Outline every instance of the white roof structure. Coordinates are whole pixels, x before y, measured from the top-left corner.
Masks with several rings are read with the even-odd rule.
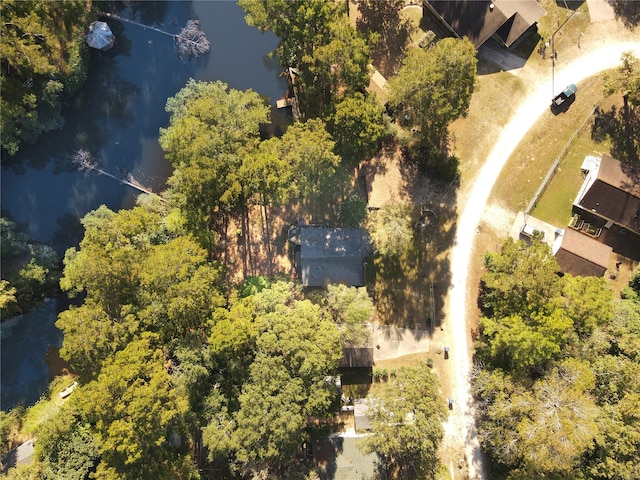
[[[89,26],[89,33],[85,36],[85,40],[90,47],[104,51],[110,49],[115,44],[115,38],[110,28],[106,22],[96,21]]]

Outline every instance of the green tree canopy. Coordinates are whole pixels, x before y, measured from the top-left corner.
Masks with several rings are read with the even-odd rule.
[[[581,456],[590,451],[599,433],[598,417],[599,411],[591,392],[595,383],[595,377],[586,363],[571,358],[561,364],[548,375],[534,383],[532,388],[522,387],[498,370],[491,373],[482,373],[476,380],[475,385],[480,413],[479,432],[482,443],[496,460],[515,469],[518,474],[530,478],[559,474],[561,478],[574,474]]]
[[[318,306],[307,300],[300,300],[289,282],[275,282],[272,286],[233,305],[228,315],[221,311],[216,316],[210,339],[210,345],[221,365],[226,364],[224,376],[236,376],[235,389],[221,380],[210,398],[219,408],[203,431],[203,438],[210,451],[210,459],[220,454],[233,455],[245,473],[256,469],[278,471],[293,458],[305,436],[306,419],[310,416],[325,414],[336,393],[333,385],[324,379],[336,370],[341,353],[338,329]],[[244,368],[248,375],[236,375],[243,369],[238,366],[248,360],[252,363]]]
[[[473,377],[473,389],[479,416],[479,435],[483,446],[494,460],[508,467],[510,479],[549,478],[580,478],[596,480],[614,479],[629,480],[638,477],[637,453],[639,446],[637,404],[640,393],[640,302],[632,287],[623,290],[621,299],[615,300],[607,281],[601,278],[546,275],[543,271],[540,290],[531,297],[506,277],[522,274],[518,263],[529,264],[528,251],[519,251],[512,242],[507,248],[511,255],[489,254],[486,259],[488,275],[496,288],[490,300],[504,312],[511,312],[512,305],[525,305],[530,297],[538,305],[507,316],[489,316],[481,319],[482,336],[476,345],[479,361],[487,361],[485,367],[476,371]],[[513,294],[519,301],[503,301]]]
[[[182,421],[187,413],[187,400],[178,394],[165,365],[166,360],[161,350],[154,349],[150,337],[130,342],[102,371],[97,378],[78,391],[76,396],[79,409],[83,416],[93,427],[100,457],[94,478],[102,479],[136,479],[147,478],[170,479],[190,478],[192,467],[184,456],[167,445],[173,433],[183,433]]]
[[[307,118],[321,117],[326,118],[332,113],[334,103],[344,95],[361,90],[368,84],[368,65],[371,61],[370,56],[369,37],[356,32],[346,16],[342,4],[323,0],[305,0],[293,2],[282,0],[265,1],[259,0],[240,0],[239,4],[245,10],[247,23],[263,31],[271,29],[281,40],[275,52],[285,68],[292,67],[296,68],[295,80],[299,89],[299,96],[301,107]]]
[[[2,274],[0,281],[0,312],[4,321],[14,315],[25,311],[39,303],[47,296],[51,296],[57,292],[60,273],[60,261],[58,256],[51,247],[30,240],[28,236],[19,230],[13,221],[0,217],[0,242]]]
[[[96,377],[105,361],[128,344],[139,333],[139,322],[130,307],[125,306],[115,315],[109,315],[101,306],[91,299],[87,299],[83,305],[71,308],[60,313],[56,325],[64,334],[63,344],[60,353],[61,357],[68,361],[74,371],[79,375],[82,380],[87,380]]]
[[[85,234],[79,249],[71,248],[66,252],[64,273],[61,283],[62,288],[73,293],[86,292],[86,299],[83,305],[61,313],[57,325],[65,334],[61,353],[85,379],[97,376],[102,364],[143,332],[155,332],[163,344],[197,331],[204,331],[213,311],[223,303],[220,293],[220,273],[215,264],[208,262],[206,252],[192,240],[184,237],[172,238],[163,225],[162,217],[141,206],[115,213],[103,206],[84,217]]]
[[[389,105],[394,108],[401,123],[414,129],[421,141],[431,146],[438,147],[447,134],[447,127],[453,120],[466,115],[476,83],[476,51],[472,43],[467,39],[444,38],[427,50],[415,48],[409,50],[401,68],[397,74],[390,78],[388,83]]]
[[[328,309],[339,328],[341,335],[341,340],[344,347],[360,347],[367,344],[369,337],[369,332],[367,324],[371,319],[374,308],[373,302],[370,297],[365,287],[349,287],[343,284],[333,285],[331,284],[327,286],[327,291],[325,299]]]
[[[256,196],[262,205],[281,205],[295,196],[302,198],[316,196],[335,182],[334,176],[341,160],[334,152],[334,143],[327,131],[325,123],[319,119],[311,119],[304,122],[297,122],[287,128],[282,137],[274,137],[260,143],[256,151],[246,158],[239,171],[239,176],[244,179],[246,186],[246,197]]]
[[[569,339],[573,324],[571,320],[562,309],[554,308],[550,311],[538,313],[534,315],[525,317],[516,315],[500,318],[481,318],[481,329],[490,346],[488,358],[495,365],[507,367],[516,371],[525,372],[535,369],[545,368],[551,361],[559,358],[563,348]]]
[[[260,125],[269,122],[268,108],[263,98],[253,91],[238,91],[221,82],[200,82],[192,79],[173,97],[168,99],[166,108],[171,114],[170,126],[160,130],[160,143],[175,171],[169,180],[170,195],[183,212],[191,232],[207,239],[204,243],[207,248],[213,247],[208,234],[216,223],[243,204],[245,191],[240,169],[247,155],[255,150],[260,138]]]
[[[525,242],[515,241],[510,238],[502,246],[499,253],[486,253],[484,262],[487,273],[482,276],[482,293],[481,298],[482,306],[487,314],[497,318],[512,315],[527,315],[535,312],[547,305],[550,300],[559,296],[560,292],[560,286],[557,273],[560,269],[548,246],[541,242],[534,242],[530,245]]]
[[[0,28],[1,100],[0,116],[2,135],[2,148],[12,155],[16,153],[24,142],[34,142],[41,133],[61,127],[64,122],[60,114],[62,95],[74,93],[84,81],[87,68],[87,48],[84,42],[84,32],[95,15],[91,8],[91,2],[84,0],[70,0],[63,2],[52,2],[45,0],[5,0],[0,5],[0,16],[3,22]]]
[[[634,56],[632,52],[627,51],[622,54],[622,64],[614,73],[605,75],[605,80],[604,89],[605,95],[610,95],[617,92],[627,95],[631,104],[636,106],[640,105],[640,60]]]
[[[337,103],[335,112],[332,118],[332,124],[333,137],[336,141],[336,150],[346,163],[353,166],[358,165],[360,161],[371,158],[377,152],[381,140],[386,132],[386,121],[384,109],[375,96],[369,95],[365,96],[357,91],[352,95],[347,96]]]
[[[367,228],[371,238],[377,250],[381,255],[395,257],[399,256],[410,247],[413,236],[412,205],[408,203],[390,203],[383,206],[380,210],[370,212],[367,224]]]
[[[117,317],[122,307],[126,305],[134,304],[143,254],[151,247],[152,231],[162,229],[160,216],[140,207],[115,213],[103,205],[96,210],[88,213],[81,221],[85,229],[85,234],[78,251],[74,246],[66,251],[64,262],[64,274],[60,282],[63,289],[75,294],[86,292],[88,298],[101,305],[110,316]]]
[[[84,422],[70,403],[66,403],[55,413],[39,424],[37,431],[37,440],[35,444],[35,454],[42,467],[43,478],[49,480],[84,480],[95,467],[99,457],[98,449],[89,425]]]
[[[370,402],[369,414],[373,435],[361,440],[365,451],[379,453],[386,463],[387,469],[393,478],[403,478],[408,479],[434,477],[438,465],[437,450],[444,433],[442,423],[447,417],[444,400],[440,397],[438,383],[435,376],[424,366],[418,367],[403,367],[398,370],[396,377],[392,377],[388,384],[377,385],[375,393],[369,394]]]
[[[484,359],[496,365],[524,372],[528,370],[547,367],[550,361],[579,352],[580,342],[590,337],[597,326],[606,324],[612,318],[613,298],[611,289],[604,279],[591,277],[557,276],[558,266],[547,245],[536,241],[531,245],[509,239],[502,247],[500,253],[488,253],[485,257],[486,274],[482,276],[482,288],[480,300],[486,314],[481,320],[482,340],[489,344],[486,351],[481,344],[479,350]]]
[[[562,296],[567,314],[572,320],[578,335],[583,338],[592,334],[596,326],[608,324],[613,314],[613,292],[604,278],[564,275],[562,283]]]

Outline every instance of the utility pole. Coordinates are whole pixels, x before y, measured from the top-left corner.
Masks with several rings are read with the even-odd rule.
[[[553,33],[551,36],[551,47],[552,51],[551,55],[552,63],[552,99],[554,98],[555,94],[554,78],[555,74],[555,64],[557,56],[557,53],[555,49],[554,37],[566,23],[578,13],[577,11],[574,11]]]

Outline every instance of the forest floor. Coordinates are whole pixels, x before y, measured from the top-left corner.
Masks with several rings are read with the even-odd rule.
[[[443,397],[455,399],[440,455],[452,478],[485,478],[481,451],[476,437],[469,377],[473,352],[472,332],[476,331],[479,316],[476,299],[479,280],[483,270],[482,259],[488,248],[494,249],[504,240],[509,212],[491,193],[502,168],[518,148],[519,141],[548,107],[551,94],[551,61],[534,53],[516,77],[481,64],[480,68],[486,69],[468,116],[453,125],[454,152],[461,160],[460,186],[451,185],[444,187],[412,173],[394,148],[384,151],[368,164],[374,166],[372,178],[368,179],[370,201],[383,197],[411,201],[419,208],[428,208],[437,213],[438,221],[425,237],[420,236],[396,270],[387,268],[387,272],[394,281],[379,285],[376,304],[381,305],[377,320],[382,324],[418,329],[429,327],[427,320],[434,322],[427,357],[434,361],[434,370],[441,379]],[[260,206],[253,207],[246,219],[229,225],[227,264],[243,264],[234,280],[241,281],[249,275],[281,273],[290,276],[293,270],[285,231],[300,217],[310,223],[336,220],[336,203],[329,195],[315,206],[296,204],[281,208],[270,208],[266,219]],[[556,64],[555,83],[559,87],[569,83],[577,83],[590,76],[617,66],[623,51],[632,50],[640,57],[640,47],[632,33],[614,19],[580,27],[584,29],[577,42],[564,37],[562,60]],[[515,101],[496,110],[495,94],[506,86],[518,95]],[[400,356],[393,362],[394,368],[417,361],[414,354],[406,357]],[[451,358],[444,361],[443,346],[451,346]],[[432,288],[436,292],[432,301],[428,294]]]

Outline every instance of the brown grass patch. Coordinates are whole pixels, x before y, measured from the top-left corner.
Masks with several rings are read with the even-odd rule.
[[[397,358],[380,360],[376,361],[374,365],[377,368],[396,369],[402,367],[408,367],[420,365],[424,365],[428,358],[429,358],[430,354],[426,352],[420,352],[402,356]]]

